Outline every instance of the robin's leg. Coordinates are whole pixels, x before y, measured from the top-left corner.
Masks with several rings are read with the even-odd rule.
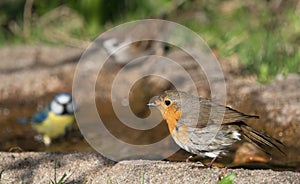
[[[217,156],[213,158],[209,165],[206,166],[210,168],[211,168],[213,164],[217,158]]]

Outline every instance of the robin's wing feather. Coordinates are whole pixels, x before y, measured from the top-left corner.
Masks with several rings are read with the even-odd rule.
[[[211,101],[211,100],[200,98],[200,105],[199,120],[201,120],[203,124],[207,125],[207,122],[212,123],[217,123],[226,124],[235,122],[239,122],[250,118],[260,118],[257,116],[247,115],[231,108],[229,107],[224,106]]]
[[[210,124],[226,124],[235,122],[239,122],[251,118],[258,118],[258,116],[247,115],[231,108],[214,102],[208,99],[190,95],[184,92],[180,92],[180,99],[181,97],[185,100],[177,102],[180,110],[182,110],[182,115],[181,119],[184,119],[184,123],[188,126],[195,126],[195,122],[197,127],[204,127]],[[168,92],[169,96],[175,96],[174,99],[179,99],[178,95],[177,93]]]

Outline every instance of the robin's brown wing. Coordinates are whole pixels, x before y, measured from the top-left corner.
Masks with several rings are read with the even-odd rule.
[[[211,100],[192,95],[185,92],[170,90],[165,92],[162,96],[163,99],[166,96],[170,98],[176,105],[178,109],[182,111],[181,122],[189,126],[193,126],[197,123],[197,127],[203,127],[208,125],[206,124],[226,124],[235,122],[239,122],[251,118],[260,118],[257,116],[247,115],[231,108],[214,102]]]
[[[199,104],[195,103],[184,103],[183,106],[189,106],[182,109],[192,109],[194,110],[185,110],[182,114],[182,118],[180,119],[184,119],[184,123],[188,126],[195,126],[195,122],[197,127],[201,128],[207,126],[209,122],[209,124],[223,124],[223,125],[232,123],[237,122],[243,121],[250,118],[259,118],[258,116],[248,115],[240,112],[229,107],[224,106],[211,101],[211,100],[203,98],[198,98],[199,102]],[[199,111],[195,110],[195,109],[199,109]]]
[[[235,122],[239,122],[250,118],[259,118],[258,116],[248,115],[231,108],[226,106],[221,105],[204,98],[199,98],[200,104],[200,108],[199,119],[203,120],[207,122],[208,120],[209,119],[214,122],[220,122],[220,120],[222,120],[222,124],[226,124]],[[222,119],[223,117],[223,121]]]

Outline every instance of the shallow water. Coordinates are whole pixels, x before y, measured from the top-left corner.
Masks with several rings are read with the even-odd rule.
[[[35,100],[6,101],[0,103],[0,151],[12,151],[16,150],[31,151],[49,151],[53,152],[58,151],[62,151],[66,152],[73,151],[95,151],[87,142],[82,135],[76,122],[74,124],[73,129],[70,133],[67,138],[63,138],[56,140],[48,147],[35,139],[36,133],[31,127],[30,123],[18,123],[22,118],[28,119],[38,110],[44,107],[52,98],[56,94],[50,94]],[[150,144],[168,136],[168,132],[165,123],[161,123],[152,130],[137,131],[121,123],[113,112],[112,106],[108,103],[100,104],[101,110],[99,113],[106,127],[112,134],[120,139],[120,140],[134,144]],[[94,129],[95,124],[91,124],[91,129]],[[93,117],[90,118],[93,122]],[[160,132],[157,134],[154,132]]]
[[[30,123],[23,124],[19,123],[20,118],[29,118],[39,109],[45,106],[50,99],[51,101],[51,94],[36,100],[31,100],[25,99],[17,101],[12,100],[8,101],[2,101],[0,104],[0,151],[54,151],[94,151],[87,143],[81,135],[75,123],[74,125],[74,129],[70,132],[70,136],[65,140],[55,140],[54,143],[47,147],[42,143],[34,139],[37,134],[31,127]]]

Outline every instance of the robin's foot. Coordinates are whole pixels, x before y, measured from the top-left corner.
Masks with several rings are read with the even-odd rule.
[[[186,160],[187,163],[191,161],[190,159],[191,159],[195,156],[190,155],[192,156],[188,156],[190,157],[186,158],[185,162]]]

